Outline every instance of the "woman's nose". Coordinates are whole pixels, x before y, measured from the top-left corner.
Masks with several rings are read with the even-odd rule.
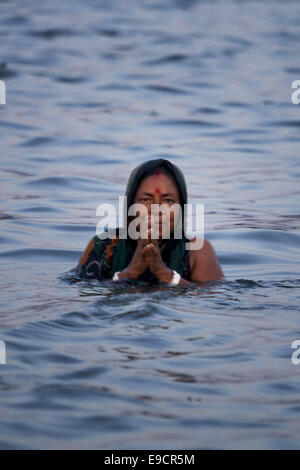
[[[153,199],[153,204],[159,204],[159,206],[162,202],[161,199],[161,195],[156,193],[155,192]]]
[[[149,216],[152,212],[152,215],[157,216],[158,216],[160,212],[159,208],[160,202],[159,200],[155,200],[148,206],[148,210]]]

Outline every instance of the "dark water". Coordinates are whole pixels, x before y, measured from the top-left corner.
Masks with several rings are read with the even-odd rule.
[[[300,179],[300,107],[291,103],[291,83],[299,78],[300,4],[292,1],[222,1],[139,0],[128,2],[115,1],[57,2],[18,1],[0,2],[1,76],[7,87],[6,105],[0,105],[1,160],[1,318],[0,338],[6,343],[7,365],[0,365],[0,448],[150,448],[154,449],[243,448],[299,448],[300,414],[300,366],[291,364],[292,342],[300,337],[299,309]],[[227,279],[192,289],[137,286],[107,286],[97,282],[68,283],[62,275],[75,265],[96,228],[96,206],[103,201],[117,204],[119,195],[123,195],[130,170],[144,160],[164,156],[180,166],[188,182],[189,202],[204,202],[206,237],[212,242]]]

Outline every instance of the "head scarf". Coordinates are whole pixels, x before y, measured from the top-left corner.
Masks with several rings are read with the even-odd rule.
[[[124,220],[127,220],[128,208],[132,205],[136,191],[140,183],[149,170],[153,170],[159,166],[165,167],[172,175],[177,185],[180,197],[180,201],[182,212],[182,238],[178,239],[172,238],[172,234],[162,249],[161,254],[163,260],[170,269],[176,270],[179,274],[184,275],[188,253],[185,249],[185,243],[189,240],[185,237],[186,221],[184,217],[184,204],[187,204],[187,189],[185,179],[183,173],[176,165],[165,159],[159,158],[139,164],[130,174],[126,188],[125,194],[127,197],[127,204],[124,204]],[[112,276],[117,271],[121,271],[129,265],[137,245],[137,241],[128,237],[126,238],[120,238],[114,249],[112,265]],[[156,283],[157,279],[150,271],[148,267],[145,272],[140,277],[141,280],[145,280]],[[119,235],[122,233],[120,229]]]

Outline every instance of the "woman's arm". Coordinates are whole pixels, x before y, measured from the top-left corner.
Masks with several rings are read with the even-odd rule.
[[[156,274],[156,276],[160,282],[170,283],[173,275],[173,270],[170,269],[166,266],[163,270]],[[182,277],[181,277],[180,281],[178,285],[189,286],[193,286],[193,284],[187,280]]]
[[[192,253],[191,270],[190,280],[196,282],[203,282],[212,281],[224,278],[224,275],[220,265],[217,259],[216,254],[212,245],[208,240],[204,240],[202,248],[198,250],[193,250],[189,253]]]
[[[221,267],[218,261],[214,250],[211,243],[205,239],[202,248],[197,250],[190,250],[190,260],[191,268],[190,279],[188,280],[181,277],[179,285],[188,286],[193,286],[198,283],[203,283],[208,281],[212,281],[220,279],[224,277]],[[169,283],[172,278],[173,271],[166,266],[160,271],[156,275],[161,282]],[[195,237],[191,242],[197,241]]]

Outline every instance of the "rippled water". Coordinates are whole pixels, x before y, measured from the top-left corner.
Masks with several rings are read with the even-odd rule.
[[[1,297],[0,338],[6,342],[6,365],[0,365],[0,448],[150,448],[155,449],[240,448],[299,448],[300,423],[300,366],[291,364],[292,341],[300,339],[299,308],[299,253],[300,231],[299,195],[300,167],[299,149],[300,107],[291,103],[291,83],[299,78],[300,5],[292,1],[231,1],[137,0],[129,2],[113,1],[59,2],[15,1],[1,3],[0,37],[1,41],[0,77],[7,85],[7,105],[0,105],[1,159]],[[164,156],[180,166],[188,182],[189,202],[204,202],[206,237],[212,242],[227,279],[192,289],[137,286],[106,286],[98,281],[70,283],[62,275],[75,265],[96,228],[96,206],[101,202],[117,203],[133,167],[144,160]]]

